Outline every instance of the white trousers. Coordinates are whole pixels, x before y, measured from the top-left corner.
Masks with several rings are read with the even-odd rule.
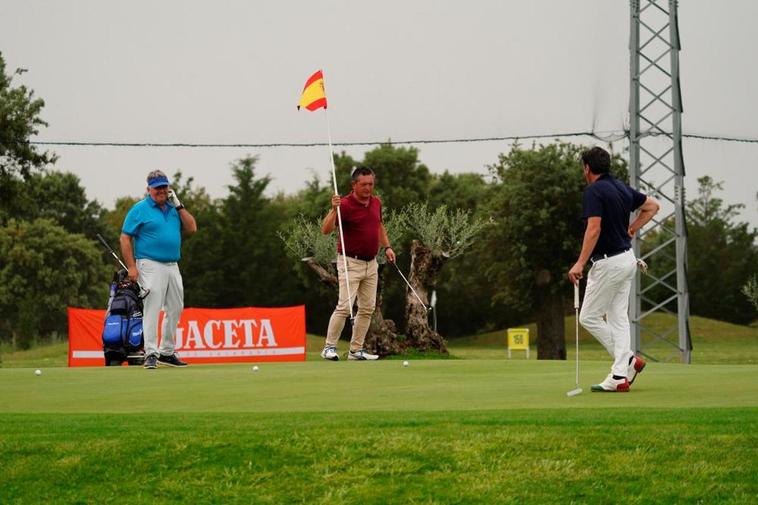
[[[146,355],[161,353],[165,355],[172,355],[175,351],[175,333],[183,308],[183,283],[177,262],[164,263],[146,259],[137,259],[137,264],[140,285],[143,290],[150,290],[144,301],[143,320],[143,327]],[[158,346],[158,324],[161,309],[165,312],[161,332],[161,339],[160,350]]]
[[[584,299],[580,314],[580,322],[606,349],[614,359],[611,371],[614,375],[626,377],[629,359],[633,356],[628,310],[629,297],[632,281],[636,271],[637,265],[633,250],[621,254],[596,261],[589,271]]]

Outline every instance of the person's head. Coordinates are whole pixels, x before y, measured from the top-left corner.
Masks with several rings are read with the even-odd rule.
[[[601,147],[596,146],[584,151],[581,156],[583,167],[585,171],[585,177],[589,176],[588,171],[596,176],[609,173],[610,167],[610,154]]]
[[[370,169],[364,166],[355,167],[351,177],[351,182],[352,190],[358,198],[363,200],[367,199],[372,195],[374,186],[375,178],[374,172]]]
[[[153,170],[147,176],[147,188],[149,196],[157,203],[162,205],[166,203],[168,197],[169,183],[168,177],[160,170]]]

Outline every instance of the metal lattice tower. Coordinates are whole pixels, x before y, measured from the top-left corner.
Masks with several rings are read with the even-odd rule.
[[[682,362],[690,363],[692,350],[689,327],[689,297],[687,277],[687,235],[685,219],[684,167],[682,154],[681,125],[682,104],[679,75],[679,56],[680,46],[677,16],[677,0],[630,0],[631,12],[630,53],[630,176],[632,186],[656,198],[661,204],[661,211],[639,234],[633,242],[634,253],[650,264],[650,274],[643,276],[639,272],[632,286],[630,305],[630,318],[636,351],[655,360],[668,360],[674,355]],[[672,313],[677,316],[677,323],[668,329],[661,324],[660,312]]]

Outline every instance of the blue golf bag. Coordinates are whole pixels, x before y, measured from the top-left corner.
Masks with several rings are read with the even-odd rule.
[[[139,284],[130,280],[126,270],[121,270],[113,275],[102,335],[105,366],[121,366],[125,360],[130,365],[141,365],[144,361],[143,312],[143,300],[140,296],[140,288]]]

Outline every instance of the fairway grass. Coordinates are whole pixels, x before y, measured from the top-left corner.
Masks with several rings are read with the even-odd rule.
[[[609,363],[582,363],[582,394],[569,399],[564,393],[575,386],[573,362],[502,360],[415,360],[405,369],[399,361],[349,362],[260,363],[257,373],[248,365],[191,366],[185,369],[97,368],[47,368],[37,377],[30,368],[0,369],[0,503],[540,503],[758,503],[758,365],[709,365],[649,364],[628,394],[589,393],[589,385],[605,377]]]

